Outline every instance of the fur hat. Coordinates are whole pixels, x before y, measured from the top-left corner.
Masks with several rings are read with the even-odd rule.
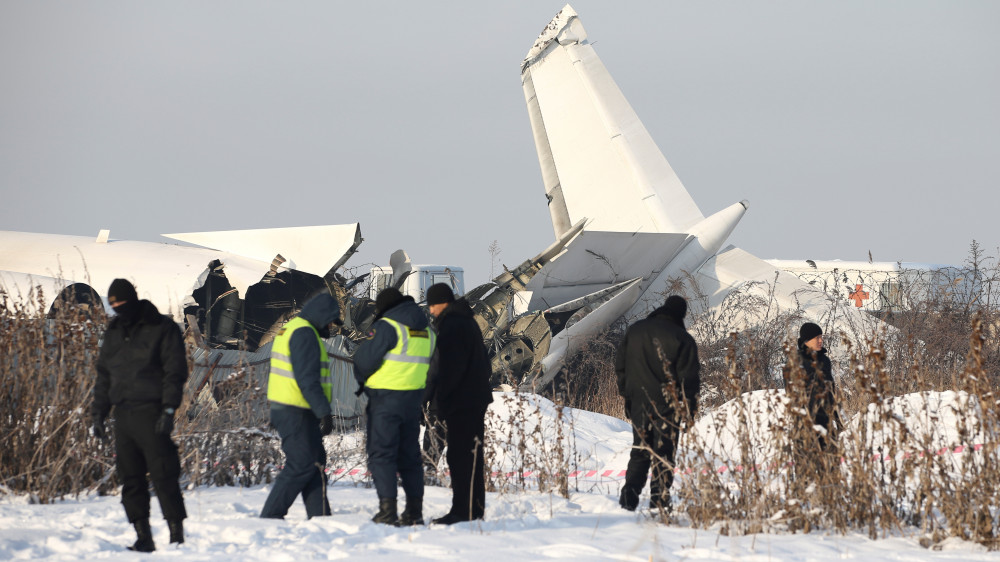
[[[429,287],[426,294],[426,303],[429,305],[448,303],[454,302],[454,295],[450,287],[443,283],[436,283]]]

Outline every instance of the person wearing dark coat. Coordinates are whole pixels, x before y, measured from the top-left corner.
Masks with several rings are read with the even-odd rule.
[[[435,346],[436,335],[429,329],[427,316],[411,296],[403,296],[397,289],[390,287],[381,291],[376,298],[376,319],[369,330],[368,339],[362,342],[353,355],[354,373],[360,387],[368,399],[366,410],[368,467],[373,479],[379,501],[379,509],[372,519],[376,523],[395,525],[423,524],[422,505],[424,488],[422,459],[419,438],[423,398],[431,355]],[[401,516],[397,513],[397,472],[406,496],[406,507]]]
[[[485,509],[485,467],[484,458],[485,416],[488,405],[493,401],[490,379],[492,371],[481,331],[474,318],[472,309],[465,299],[456,300],[449,286],[440,282],[428,288],[426,300],[438,338],[429,373],[426,399],[430,401],[431,407],[444,422],[447,446],[447,458],[453,494],[451,509],[447,514],[431,522],[439,524],[450,524],[483,518]]]
[[[832,373],[832,365],[824,346],[822,329],[816,323],[806,322],[800,328],[800,334],[797,341],[798,359],[804,375],[804,389],[808,397],[808,409],[812,416],[814,425],[823,427],[828,435],[818,435],[819,447],[825,450],[831,430],[831,420],[840,423],[834,400],[834,379]],[[786,369],[786,389],[790,386],[790,380]]]
[[[638,507],[639,497],[652,465],[652,472],[650,508],[670,512],[670,488],[673,478],[673,463],[681,425],[684,420],[692,420],[697,410],[697,400],[700,389],[700,366],[696,342],[686,330],[683,322],[687,309],[687,302],[680,296],[672,295],[646,318],[637,322],[628,328],[616,355],[616,370],[619,391],[625,400],[625,408],[633,427],[633,444],[619,500],[621,507],[632,512]]]
[[[296,498],[301,494],[308,518],[331,515],[327,494],[325,469],[327,458],[322,438],[333,431],[332,388],[327,351],[322,338],[329,337],[331,326],[341,324],[339,304],[329,293],[321,293],[306,301],[298,316],[285,324],[272,343],[268,391],[271,424],[279,433],[285,458],[285,465],[275,480],[260,514],[261,518],[284,518]]]
[[[171,543],[184,543],[183,522],[186,512],[179,483],[180,463],[178,448],[171,438],[175,411],[180,407],[188,374],[187,356],[181,331],[171,318],[160,314],[151,301],[139,299],[134,286],[126,279],[115,279],[110,286],[107,298],[115,313],[106,330],[99,354],[91,411],[95,437],[106,439],[105,421],[113,407],[117,472],[122,484],[122,501],[128,520],[136,529],[137,541],[128,549],[143,552],[152,552],[155,548],[149,521],[150,509],[149,479],[153,485],[169,530]]]

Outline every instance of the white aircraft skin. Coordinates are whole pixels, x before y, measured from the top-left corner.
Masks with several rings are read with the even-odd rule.
[[[0,231],[0,287],[13,301],[28,296],[35,287],[41,286],[45,297],[43,305],[49,309],[61,289],[73,283],[85,283],[101,297],[106,310],[111,311],[107,303],[107,289],[114,278],[126,278],[134,284],[140,297],[151,301],[162,311],[181,321],[184,306],[193,303],[192,292],[203,286],[209,274],[208,264],[216,260],[220,261],[226,277],[242,299],[250,286],[259,282],[274,267],[275,272],[295,270],[323,277],[331,268],[339,267],[361,242],[359,224],[173,234],[164,236],[197,244],[203,247],[173,244],[109,239],[107,230],[94,237]],[[280,253],[284,261],[278,266],[272,266],[272,262]]]
[[[877,325],[872,318],[846,306],[837,306],[824,292],[726,242],[750,205],[744,200],[706,217],[686,190],[597,55],[575,11],[567,4],[545,28],[522,63],[522,82],[556,239],[582,221],[586,225],[562,250],[531,279],[522,298],[529,298],[528,310],[546,310],[630,279],[638,280],[638,291],[630,284],[627,304],[616,298],[614,306],[630,320],[641,318],[661,304],[672,281],[692,276],[707,295],[710,307],[718,306],[733,289],[742,288],[768,293],[783,310],[799,310],[804,317],[819,322],[828,333],[837,329],[853,334],[869,333]],[[574,347],[569,343],[553,347],[543,362],[543,375],[535,375],[535,384],[547,382]],[[621,315],[593,314],[590,322],[577,324],[576,335],[595,334]]]
[[[797,310],[829,332],[841,330],[854,335],[871,333],[876,321],[794,276],[726,243],[750,205],[743,200],[706,217],[684,187],[595,52],[575,11],[568,4],[545,28],[522,63],[522,82],[556,241],[534,259],[543,266],[513,300],[509,313],[532,311],[566,312],[581,305],[579,319],[553,336],[549,351],[527,384],[546,384],[586,336],[596,334],[619,318],[638,319],[662,303],[671,281],[692,276],[708,298],[708,306],[717,306],[736,288],[765,293],[785,310]],[[106,302],[106,289],[117,276],[133,281],[139,293],[178,320],[192,295],[209,277],[208,263],[219,260],[231,285],[241,298],[270,271],[296,270],[323,277],[344,263],[362,241],[358,224],[345,225],[175,234],[165,236],[203,246],[199,248],[167,244],[108,240],[107,231],[95,238],[0,231],[0,290],[13,297],[28,295],[33,286],[43,286],[48,308],[60,290],[71,282],[86,283]],[[279,253],[285,262],[272,264]],[[746,317],[746,325],[760,320]]]

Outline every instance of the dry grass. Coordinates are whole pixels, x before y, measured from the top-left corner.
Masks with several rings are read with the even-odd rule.
[[[700,344],[703,385],[699,420],[678,420],[685,428],[675,468],[674,518],[696,527],[716,527],[723,533],[796,532],[823,529],[839,532],[863,531],[873,538],[896,532],[918,533],[929,547],[950,536],[974,540],[995,549],[1000,495],[1000,457],[995,443],[1000,429],[1000,402],[996,394],[1000,376],[1000,313],[996,308],[994,262],[977,254],[967,275],[977,279],[974,291],[949,291],[926,300],[911,298],[909,310],[891,314],[895,334],[868,334],[861,345],[833,340],[837,403],[844,426],[829,447],[821,448],[802,389],[784,389],[782,369],[798,369],[789,337],[802,319],[794,312],[773,311],[764,291],[736,293],[726,307],[689,318],[689,328]],[[32,494],[41,503],[72,494],[115,491],[112,446],[92,438],[87,419],[99,342],[106,320],[100,310],[91,317],[78,308],[63,308],[50,318],[27,312],[38,308],[8,302],[0,311],[0,481],[3,491]],[[486,432],[495,437],[486,447],[489,489],[505,493],[534,489],[565,495],[578,487],[569,474],[578,467],[572,424],[564,408],[575,407],[624,418],[612,363],[624,324],[589,342],[568,364],[551,406],[528,395],[512,394],[507,397],[508,420],[491,413]],[[252,485],[268,481],[282,461],[278,437],[268,429],[261,380],[254,374],[238,373],[228,381],[212,384],[213,401],[185,397],[174,435],[182,450],[184,480],[195,485]],[[363,441],[345,437],[328,449],[334,466],[357,466],[363,459]],[[756,312],[767,320],[735,334],[726,326]]]

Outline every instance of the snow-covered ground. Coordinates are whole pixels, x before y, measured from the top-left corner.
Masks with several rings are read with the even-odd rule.
[[[632,440],[629,426],[620,420],[583,411],[563,410],[562,430],[558,429],[556,407],[542,398],[497,393],[489,421],[492,436],[523,439],[530,456],[540,458],[558,442],[573,443],[576,473],[569,499],[535,491],[488,493],[485,521],[450,526],[390,527],[369,522],[378,504],[373,489],[365,485],[363,475],[339,475],[328,491],[333,515],[306,521],[301,503],[296,504],[285,521],[263,520],[257,517],[269,490],[265,485],[248,488],[199,487],[184,491],[189,517],[186,523],[187,542],[179,547],[168,544],[166,525],[159,517],[156,499],[152,499],[154,536],[159,549],[152,556],[189,560],[266,560],[270,562],[349,558],[395,560],[528,560],[551,559],[596,560],[667,560],[678,559],[727,560],[988,560],[998,559],[978,544],[951,539],[938,545],[940,551],[919,547],[915,530],[872,541],[862,534],[767,534],[732,537],[719,534],[718,527],[694,530],[684,518],[670,525],[657,524],[648,513],[627,513],[617,506],[617,489]],[[146,556],[125,550],[135,537],[116,496],[68,499],[47,505],[30,504],[24,496],[0,496],[0,559],[140,559]],[[426,489],[425,518],[443,516],[450,504],[450,489],[433,486]],[[509,449],[498,448],[491,455],[496,471],[521,470]],[[703,421],[701,429],[713,435],[721,452],[734,445],[718,421],[711,432]],[[775,398],[764,393],[746,397],[752,403]],[[521,419],[520,429],[511,427],[509,420]],[[755,429],[766,432],[766,422]]]

